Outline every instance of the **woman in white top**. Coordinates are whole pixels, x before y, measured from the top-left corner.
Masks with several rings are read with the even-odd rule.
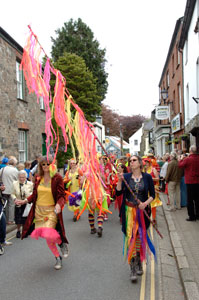
[[[27,198],[32,194],[33,190],[33,183],[27,180],[27,174],[25,170],[22,170],[18,172],[18,180],[13,182],[13,184],[12,197],[13,201],[19,200],[23,200]],[[16,237],[19,238],[21,237],[20,228],[25,224],[26,218],[27,217],[23,217],[24,209],[25,211],[26,204],[22,204],[24,205],[15,205],[15,222],[17,225],[17,230]]]
[[[164,179],[166,176],[168,165],[168,157],[164,156],[163,159],[164,163],[162,167],[161,168],[160,174],[160,178]]]

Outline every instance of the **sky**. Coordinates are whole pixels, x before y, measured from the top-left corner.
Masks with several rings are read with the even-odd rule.
[[[164,66],[172,37],[177,20],[184,15],[187,0],[125,0],[121,1],[117,0],[56,0],[36,0],[32,1],[26,0],[8,0],[1,3],[0,12],[0,26],[14,39],[24,48],[25,42],[29,31],[27,26],[30,25],[33,31],[37,36],[46,53],[50,56],[51,48],[52,44],[51,37],[56,38],[55,30],[62,27],[64,22],[68,22],[71,18],[76,21],[79,17],[91,29],[99,43],[101,49],[106,49],[106,70],[109,74],[108,79],[109,88],[103,103],[109,106],[113,110],[120,114],[129,116],[139,114],[150,117],[152,111],[159,102],[159,90],[158,86]]]

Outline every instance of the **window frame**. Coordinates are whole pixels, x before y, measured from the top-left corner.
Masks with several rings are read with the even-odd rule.
[[[23,162],[23,163],[27,160],[28,156],[28,152],[27,137],[27,130],[25,130],[19,129],[18,132],[18,146],[19,158],[19,162]]]
[[[16,74],[17,90],[17,99],[21,100],[25,100],[24,85],[24,77],[23,70],[20,70],[20,63],[21,63],[17,58],[16,61]]]
[[[39,96],[39,100],[40,110],[46,111],[45,110],[44,100],[42,96]]]

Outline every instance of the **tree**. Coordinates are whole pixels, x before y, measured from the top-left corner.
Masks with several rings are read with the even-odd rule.
[[[123,139],[128,142],[129,138],[140,128],[142,124],[146,119],[145,117],[141,115],[125,116],[120,115],[112,110],[106,105],[102,105],[102,114],[103,124],[105,125],[106,129],[106,134],[119,136],[120,134],[120,123],[123,136]],[[107,128],[109,128],[109,133],[107,132]]]
[[[64,55],[58,58],[58,59],[54,64],[55,68],[61,71],[62,75],[65,77],[66,81],[67,88],[69,92],[72,96],[75,102],[83,111],[87,120],[90,121],[95,121],[96,115],[100,114],[101,110],[101,106],[99,104],[99,97],[97,94],[96,81],[93,76],[92,72],[88,70],[85,63],[83,59],[75,54],[68,53],[64,53]],[[51,86],[54,87],[55,81],[54,78],[51,82]]]
[[[120,116],[120,122],[122,126],[122,131],[124,140],[128,142],[129,138],[142,126],[142,123],[147,119],[144,116],[140,115],[134,115],[132,116]]]
[[[119,136],[120,133],[119,116],[116,112],[112,111],[107,105],[102,104],[102,115],[103,125],[105,125],[106,130],[106,134],[115,136]]]
[[[53,42],[51,54],[54,61],[58,60],[61,55],[62,57],[64,52],[74,53],[83,58],[88,68],[93,74],[94,78],[96,79],[97,89],[97,93],[99,97],[99,102],[101,102],[105,97],[107,91],[108,85],[107,79],[108,75],[105,71],[105,65],[106,61],[105,57],[106,51],[105,49],[100,49],[98,41],[94,39],[94,35],[90,28],[79,18],[77,21],[70,20],[68,23],[64,23],[64,26],[60,29],[56,30],[57,38],[55,39],[51,37],[52,42]]]

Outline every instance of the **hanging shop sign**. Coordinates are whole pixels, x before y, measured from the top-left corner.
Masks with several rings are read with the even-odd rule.
[[[157,106],[155,110],[155,116],[157,120],[164,120],[169,118],[169,107],[167,106]]]
[[[178,114],[172,119],[171,123],[171,127],[172,133],[174,133],[180,130],[181,129],[180,118],[180,114]]]

